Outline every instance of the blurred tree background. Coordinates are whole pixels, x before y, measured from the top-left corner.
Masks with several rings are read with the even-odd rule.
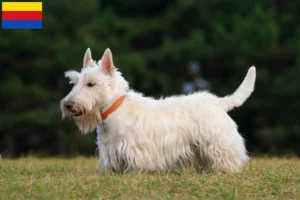
[[[249,100],[242,107],[230,112],[247,141],[247,149],[253,154],[300,155],[300,124],[298,120],[300,91],[300,27],[298,26],[300,14],[300,0],[289,1],[265,0],[240,1],[236,0],[91,0],[61,0],[43,1],[43,30],[0,30],[0,59],[1,71],[0,98],[1,102],[0,125],[0,155],[12,157],[31,154],[42,156],[55,156],[95,155],[95,133],[81,136],[72,120],[61,121],[59,102],[72,88],[63,74],[66,70],[73,69],[80,70],[84,53],[87,47],[92,48],[93,59],[100,59],[106,47],[110,47],[114,55],[114,62],[134,89],[155,97],[180,94],[182,83],[189,78],[186,66],[191,60],[201,61],[201,75],[211,83],[210,90],[220,96],[233,92],[241,82],[250,66],[255,64],[258,74],[255,91]]]

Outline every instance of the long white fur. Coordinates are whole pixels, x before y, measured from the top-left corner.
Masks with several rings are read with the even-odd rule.
[[[174,96],[159,100],[148,97],[129,89],[128,83],[117,70],[111,75],[103,71],[100,60],[97,64],[91,61],[88,66],[82,69],[77,82],[73,89],[61,102],[63,116],[68,115],[68,111],[63,106],[64,102],[71,100],[75,102],[79,109],[85,110],[86,114],[74,118],[80,130],[85,133],[93,131],[97,127],[100,168],[104,170],[120,172],[143,172],[164,171],[172,169],[180,169],[192,163],[206,171],[225,172],[239,172],[245,162],[249,159],[242,136],[238,132],[236,123],[230,118],[227,112],[235,107],[241,106],[254,90],[256,72],[254,66],[250,68],[243,82],[234,94],[221,98],[207,92],[198,92],[185,96]],[[120,95],[126,95],[125,100],[117,110],[108,116],[106,120],[101,120],[100,113],[106,110]],[[96,82],[95,88],[84,87],[89,80]],[[72,79],[78,76],[68,75]]]

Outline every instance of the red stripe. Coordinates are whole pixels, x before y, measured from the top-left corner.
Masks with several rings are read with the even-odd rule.
[[[2,20],[42,20],[42,11],[2,11]]]

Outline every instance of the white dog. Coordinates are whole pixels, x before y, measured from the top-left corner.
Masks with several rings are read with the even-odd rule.
[[[61,108],[63,116],[73,116],[80,130],[84,133],[92,132],[97,127],[100,162],[100,169],[116,172],[143,172],[164,171],[172,169],[180,169],[192,163],[202,170],[218,172],[239,172],[248,158],[243,138],[238,132],[236,123],[226,113],[235,107],[239,107],[250,95],[254,89],[256,73],[255,67],[250,68],[246,77],[236,92],[231,95],[220,98],[208,92],[198,92],[185,96],[174,96],[159,100],[148,97],[129,89],[128,83],[117,70],[114,66],[111,51],[107,48],[101,60],[97,63],[92,60],[90,49],[87,49],[84,58],[83,67],[80,73],[73,71],[67,71],[65,75],[74,86],[70,93],[61,101]]]

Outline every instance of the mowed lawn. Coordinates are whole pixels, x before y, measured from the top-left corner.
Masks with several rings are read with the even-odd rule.
[[[11,199],[17,200],[20,199],[47,199],[52,200],[57,199],[61,200],[72,199],[168,199],[260,199],[300,199],[300,159],[294,158],[289,159],[279,158],[253,158],[245,167],[244,172],[237,174],[201,174],[194,170],[192,167],[182,172],[175,172],[156,174],[101,174],[98,170],[98,162],[96,158],[80,158],[73,159],[51,158],[52,159],[23,158],[15,160],[8,160],[4,159],[0,160],[0,199],[6,200]]]

